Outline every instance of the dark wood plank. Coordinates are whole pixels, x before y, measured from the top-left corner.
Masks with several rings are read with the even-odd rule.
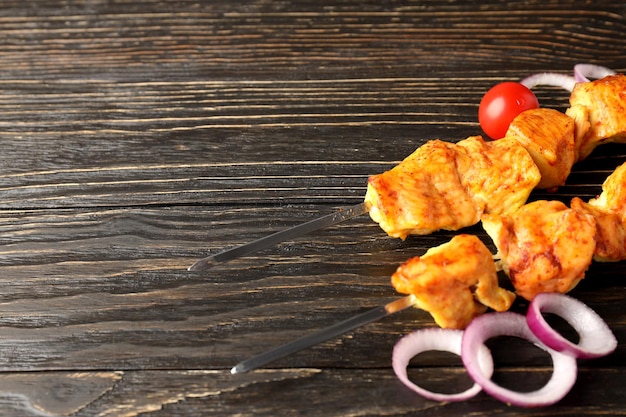
[[[440,404],[425,400],[402,386],[389,369],[351,369],[347,370],[285,369],[264,371],[234,377],[224,371],[171,371],[66,373],[62,372],[38,374],[22,373],[0,376],[0,388],[6,390],[0,397],[0,407],[9,415],[31,416],[112,415],[132,417],[141,415],[162,416],[197,416],[216,415],[273,416],[281,414],[321,416],[382,415],[388,416],[413,415],[435,416],[448,415],[511,416],[546,416],[546,409],[523,409],[508,406],[481,393],[474,400],[458,403]],[[625,404],[621,392],[612,382],[617,378],[624,378],[623,369],[606,368],[601,371],[582,368],[579,377],[579,385],[560,403],[549,409],[549,415],[578,415],[583,416],[622,415]],[[529,388],[550,376],[547,369],[508,369],[502,378],[505,383],[524,380]],[[425,369],[418,376],[443,383],[467,379],[462,369],[445,368]]]
[[[99,78],[154,79],[260,78],[265,79],[370,78],[406,76],[420,70],[438,76],[456,77],[461,72],[499,77],[518,71],[521,65],[541,70],[559,68],[566,62],[601,61],[612,67],[623,67],[624,40],[614,35],[624,32],[624,5],[618,2],[556,2],[547,4],[537,1],[490,2],[482,5],[454,2],[445,4],[432,0],[417,4],[403,1],[343,3],[310,1],[247,2],[243,3],[182,1],[175,3],[159,3],[152,0],[81,4],[52,1],[29,8],[14,0],[8,0],[0,16],[6,36],[3,45],[4,77],[35,79]]]
[[[205,274],[189,274],[184,268],[200,257],[362,200],[367,176],[387,169],[430,138],[455,141],[480,132],[475,117],[480,96],[494,83],[548,70],[567,72],[577,62],[593,62],[626,72],[626,5],[608,1],[476,3],[427,1],[264,2],[123,0],[112,2],[43,1],[31,3],[6,0],[0,10],[0,135],[4,147],[0,159],[0,406],[0,415],[170,415],[469,415],[624,415],[625,348],[623,263],[594,265],[574,294],[605,316],[621,343],[611,357],[582,363],[578,384],[562,403],[549,409],[521,410],[482,396],[460,404],[433,404],[412,394],[397,382],[390,368],[391,347],[404,333],[433,324],[427,314],[411,309],[272,364],[269,369],[233,377],[227,372],[238,360],[397,297],[388,278],[400,262],[452,237],[451,232],[400,241],[388,238],[365,216],[215,268]],[[577,166],[568,183],[555,194],[536,192],[532,198],[593,197],[607,174],[626,159],[621,146],[605,146]],[[496,350],[512,354],[501,358],[501,380],[541,382],[550,370],[543,356],[523,345],[505,345]],[[433,355],[413,369],[433,383],[460,378],[465,371],[448,357]],[[567,92],[544,87],[537,92],[543,105],[563,110],[567,107]],[[490,242],[478,226],[468,230]]]

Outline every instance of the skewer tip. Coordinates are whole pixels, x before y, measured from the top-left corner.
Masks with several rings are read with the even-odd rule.
[[[211,262],[211,258],[210,257],[208,258],[200,259],[187,268],[188,271],[193,272],[201,272],[206,270],[210,268],[213,264],[213,262]]]
[[[244,368],[243,364],[238,364],[231,369],[231,374],[235,374],[244,373],[246,372],[245,366]]]

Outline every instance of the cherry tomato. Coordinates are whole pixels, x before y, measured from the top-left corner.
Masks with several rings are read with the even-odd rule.
[[[504,137],[512,120],[523,111],[530,109],[538,108],[539,104],[535,95],[528,87],[516,82],[505,82],[496,85],[489,90],[481,100],[478,113],[479,123],[484,132],[493,139],[499,139]]]

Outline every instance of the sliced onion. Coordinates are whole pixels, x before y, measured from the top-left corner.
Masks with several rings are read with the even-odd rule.
[[[573,76],[549,72],[533,74],[521,80],[520,83],[531,89],[537,86],[542,85],[560,87],[571,92],[577,82],[588,82],[592,79],[600,79],[610,75],[615,75],[616,72],[606,67],[592,64],[578,64],[574,66],[574,74]]]
[[[532,301],[527,312],[527,320],[529,328],[544,344],[557,351],[566,353],[579,358],[595,358],[607,355],[616,349],[618,342],[611,330],[601,317],[594,311],[583,303],[567,295],[555,293],[543,293],[537,295]],[[542,314],[544,312],[553,313],[565,319],[577,332],[579,336],[579,342],[575,344],[565,338],[551,327],[546,321]]]
[[[523,315],[511,312],[485,314],[474,319],[466,329],[462,341],[462,359],[469,374],[487,393],[504,402],[523,407],[534,407],[551,405],[562,399],[571,389],[577,379],[577,363],[574,357],[556,351],[546,346],[531,332]],[[502,387],[491,380],[491,375],[484,372],[480,364],[483,360],[478,354],[488,339],[499,336],[511,336],[523,338],[533,343],[550,354],[553,364],[553,373],[548,383],[538,390],[530,392],[518,392]]]
[[[609,68],[602,66],[590,64],[578,64],[574,66],[574,77],[577,82],[588,82],[592,79],[600,79],[610,75],[616,75],[615,71],[614,71]]]
[[[436,401],[461,401],[471,398],[481,391],[481,387],[476,383],[466,391],[454,394],[446,394],[429,391],[417,385],[410,380],[407,374],[407,366],[413,357],[423,352],[435,350],[450,352],[461,356],[461,345],[464,331],[458,330],[435,328],[419,329],[407,335],[398,341],[393,350],[392,365],[396,376],[410,389],[428,399]],[[476,350],[476,365],[483,374],[491,376],[493,372],[493,359],[485,345]]]
[[[521,80],[520,83],[531,89],[539,85],[543,85],[560,87],[567,90],[571,92],[576,84],[576,79],[572,76],[556,73],[539,73],[527,77]]]

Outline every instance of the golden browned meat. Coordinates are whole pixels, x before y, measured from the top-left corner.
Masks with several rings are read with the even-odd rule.
[[[624,188],[626,184],[626,163],[620,166],[603,182],[602,189],[602,193],[596,198],[589,201],[589,204],[601,209],[615,214],[619,216],[622,222],[626,222],[626,191]]]
[[[570,208],[561,202],[542,200],[528,203],[511,215],[485,215],[482,220],[483,226],[494,242],[498,250],[501,266],[510,278],[517,294],[529,300],[533,299],[536,294],[543,292],[554,292],[565,293],[573,289],[583,277],[593,258],[595,247],[596,224],[593,216]]]
[[[369,177],[365,201],[370,215],[389,236],[405,239],[410,234],[424,235],[439,230],[456,230],[476,224],[484,212],[504,213],[515,210],[523,204],[540,179],[539,171],[527,151],[513,140],[486,142],[479,136],[468,138],[456,144],[435,140],[429,141],[391,170]]]
[[[516,141],[510,138],[505,138],[495,141],[485,141],[479,136],[474,136],[458,142],[457,147],[460,156],[457,160],[457,168],[461,182],[482,213],[492,213],[501,214],[513,212],[525,203],[530,193],[537,185],[540,180],[540,172],[527,151]]]
[[[488,249],[475,235],[460,234],[456,236],[449,242],[428,250],[423,256],[410,259],[401,265],[392,276],[392,284],[397,291],[404,294],[414,294],[417,300],[416,306],[430,313],[438,325],[443,328],[464,329],[473,318],[485,312],[488,307],[498,311],[505,311],[509,309],[515,297],[513,293],[499,286],[496,269],[492,255]]]
[[[596,245],[593,259],[600,262],[614,262],[626,259],[626,233],[623,222],[617,214],[606,210],[601,209],[583,201],[582,199],[576,197],[571,200],[571,208],[577,211],[593,216],[596,223],[596,233],[594,238]]]
[[[576,140],[578,152],[577,160],[582,160],[590,154],[596,146],[602,143],[611,142],[626,142],[626,76],[618,74],[590,82],[576,84],[570,97],[570,108],[565,112],[576,121]]]
[[[541,180],[536,187],[545,189],[562,186],[569,175],[572,167],[576,160],[576,148],[574,132],[575,124],[572,118],[556,110],[545,108],[530,109],[523,112],[514,119],[508,129],[505,137],[514,139],[519,143],[529,152],[541,172]]]
[[[626,190],[624,186],[626,182],[626,163],[616,169],[604,182],[602,187],[603,191],[598,197],[585,204],[580,198],[572,198],[571,207],[576,210],[592,215],[596,221],[596,247],[594,259],[598,261],[607,262],[626,260]]]
[[[440,229],[455,230],[477,223],[480,217],[480,212],[460,181],[456,166],[457,153],[454,144],[436,140],[426,143],[392,169],[369,178],[365,201],[371,218],[379,224],[383,230],[393,237],[405,238],[410,234],[427,234]]]

